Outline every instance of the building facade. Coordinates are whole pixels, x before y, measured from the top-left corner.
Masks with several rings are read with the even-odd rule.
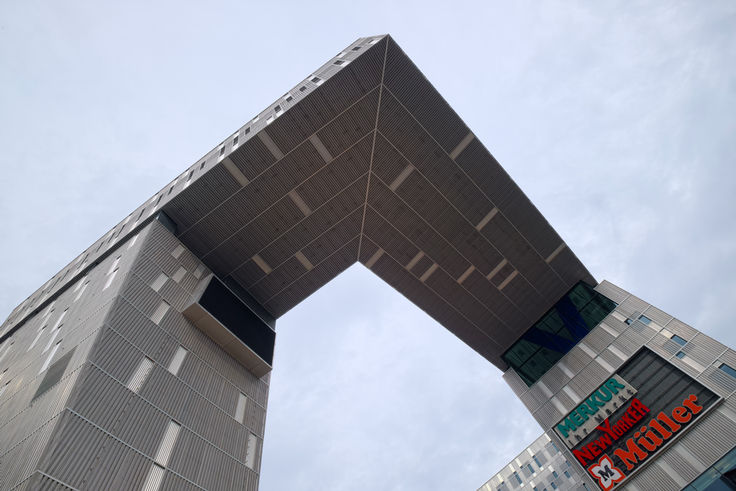
[[[736,461],[736,351],[605,280],[595,290],[615,304],[608,315],[538,378],[525,380],[512,368],[503,376],[545,431],[539,439],[479,489],[483,491],[498,491],[514,489],[551,490],[609,489],[619,484],[627,490],[695,489],[733,489]],[[600,387],[619,374],[634,390],[618,402],[618,407],[603,407]],[[607,455],[612,460],[611,470],[622,474],[620,482],[596,479],[600,458]],[[590,424],[571,429],[567,418],[585,402],[587,407],[577,419],[589,416]],[[682,422],[671,415],[690,396],[695,396],[693,407],[703,409],[681,415]],[[534,460],[543,448],[547,460],[559,450],[558,460],[573,465],[547,464],[547,469]],[[648,411],[631,417],[633,400],[641,401]],[[623,418],[631,418],[632,424],[623,421],[618,432],[606,432]],[[601,415],[588,415],[597,408]],[[593,404],[587,403],[595,393]],[[560,469],[567,471],[562,479]]]
[[[545,437],[560,450],[544,457],[553,479],[563,458],[574,468],[585,454],[593,458],[589,445],[594,433],[580,407],[592,391],[625,387],[654,409],[659,407],[639,384],[660,376],[646,371],[658,359],[708,406],[673,441],[701,459],[672,478],[659,476],[678,463],[667,443],[630,476],[613,484],[643,490],[655,477],[661,489],[673,489],[721,458],[734,445],[732,383],[722,366],[735,367],[733,352],[608,283],[598,284],[566,244],[389,35],[358,39],[218,145],[114,227],[12,311],[0,328],[0,486],[4,489],[257,489],[277,318],[354,263],[361,262],[502,371],[506,380],[547,432]],[[615,405],[601,403],[601,410],[624,411],[629,396]],[[580,483],[595,484],[580,466]],[[708,439],[705,450],[687,439]]]

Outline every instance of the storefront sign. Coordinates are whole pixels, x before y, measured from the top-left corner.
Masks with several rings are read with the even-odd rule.
[[[566,444],[571,449],[599,425],[602,420],[628,401],[632,396],[636,395],[636,390],[621,377],[617,375],[613,375],[576,408],[555,426],[555,431]]]
[[[625,480],[644,463],[652,459],[660,449],[703,415],[705,409],[713,405],[718,398],[714,393],[648,349],[644,348],[636,354],[610,378],[555,426],[555,431],[567,444],[576,460],[604,491],[609,491]],[[613,406],[612,401],[617,401],[617,406]]]

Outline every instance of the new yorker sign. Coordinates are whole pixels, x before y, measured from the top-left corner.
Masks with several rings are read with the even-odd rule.
[[[645,347],[630,358],[624,366],[583,401],[554,427],[555,432],[565,442],[580,465],[585,469],[604,491],[609,491],[630,476],[639,466],[653,458],[658,451],[701,417],[705,410],[716,402],[719,397]]]

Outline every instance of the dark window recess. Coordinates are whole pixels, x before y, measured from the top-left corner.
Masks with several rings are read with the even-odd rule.
[[[218,279],[213,277],[199,300],[199,304],[266,362],[272,366],[273,353],[275,340],[275,332],[265,323],[246,305],[237,297]]]
[[[588,284],[580,282],[566,294],[539,320],[531,327],[502,355],[502,359],[512,367],[528,386],[532,385],[553,366],[607,316],[615,307],[616,303],[597,292]]]
[[[639,318],[640,321],[644,324],[648,325],[652,322],[651,319],[644,315],[640,315]]]
[[[73,348],[50,366],[46,373],[33,397],[31,402],[36,399],[60,381],[68,365],[75,350],[75,348]]]
[[[736,378],[736,369],[724,363],[722,363],[718,368],[732,377]]]
[[[314,83],[318,83],[320,80],[320,78],[318,77],[314,77],[310,80]]]
[[[249,134],[250,132],[250,128],[246,128],[244,131],[245,134]]]
[[[633,320],[629,318],[628,317],[625,321],[625,322],[627,325],[631,325],[633,321]]]
[[[553,490],[556,490],[557,489],[557,485],[553,482],[550,482],[550,486],[551,486]]]
[[[352,50],[353,51],[357,51],[361,49],[361,47],[359,46],[355,46],[357,47],[353,47]]]
[[[239,136],[236,135],[233,139],[233,145],[237,145],[238,144]]]
[[[287,96],[285,100],[287,101],[285,102],[290,102],[294,99],[293,98],[290,94],[289,96]]]
[[[276,112],[280,112],[281,111],[281,107],[282,106],[278,105],[274,107],[274,111]]]
[[[336,60],[334,63],[334,65],[341,65],[345,62],[342,60]]]
[[[225,152],[225,147],[223,146],[220,150],[220,156],[222,156]],[[204,165],[204,161],[203,164],[201,165]]]
[[[306,86],[303,86],[299,88],[299,91],[302,92],[306,91]]]
[[[522,484],[522,481],[517,472],[512,473],[518,482],[518,484]]]
[[[671,338],[673,341],[682,346],[684,346],[687,342],[685,339],[677,335],[673,335]]]
[[[680,359],[684,358],[686,356],[684,352],[680,351],[675,355],[675,356]]]

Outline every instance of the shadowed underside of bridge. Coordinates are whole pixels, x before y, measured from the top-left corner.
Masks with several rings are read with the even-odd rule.
[[[389,36],[359,39],[268,109],[259,122],[254,119],[216,149],[220,161],[187,185],[162,207],[175,223],[178,237],[222,279],[239,284],[276,319],[358,260],[495,365],[506,369],[500,356],[520,335],[578,281],[595,282],[586,269],[471,131]]]

